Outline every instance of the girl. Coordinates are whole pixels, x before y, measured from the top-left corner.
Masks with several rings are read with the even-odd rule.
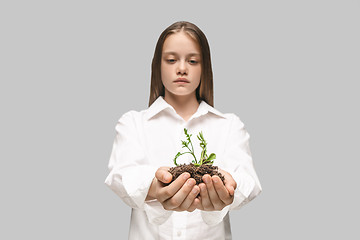
[[[158,39],[152,63],[151,85],[149,107],[141,111],[129,111],[122,115],[116,126],[117,133],[108,165],[110,172],[104,182],[132,209],[129,239],[139,240],[146,239],[231,239],[228,210],[238,209],[258,195],[262,189],[253,166],[249,145],[249,136],[238,116],[232,113],[222,113],[214,108],[212,70],[209,46],[206,38],[202,31],[192,23],[181,21],[173,24],[164,30]],[[203,175],[203,183],[195,186],[195,180],[189,177],[189,173],[184,173],[169,185],[173,176],[167,171],[172,164],[175,154],[181,150],[181,140],[184,135],[184,128],[194,135],[202,131],[207,142],[207,150],[216,154],[215,163],[225,178],[225,184],[216,176]],[[193,144],[194,152],[199,154],[201,150],[199,144]]]

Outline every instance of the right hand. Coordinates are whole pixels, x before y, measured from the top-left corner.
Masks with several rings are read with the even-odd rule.
[[[196,197],[200,191],[199,186],[195,185],[196,181],[192,178],[190,178],[190,174],[186,172],[181,174],[178,178],[168,185],[165,184],[172,182],[172,175],[168,171],[170,167],[160,167],[156,172],[148,193],[146,200],[156,199],[163,205],[164,209],[168,210],[177,211],[187,211],[191,212],[195,210],[200,204],[200,200]]]

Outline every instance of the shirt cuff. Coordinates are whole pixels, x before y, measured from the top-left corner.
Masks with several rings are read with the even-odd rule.
[[[161,203],[156,200],[145,201],[144,209],[148,218],[149,222],[155,225],[160,225],[164,223],[171,215],[173,212],[174,211],[169,211],[164,209]]]
[[[233,210],[238,209],[242,206],[249,201],[249,197],[250,195],[253,191],[255,186],[255,182],[253,178],[248,174],[244,171],[238,172],[233,172],[226,169],[223,170],[227,171],[232,176],[235,181],[237,185],[237,186],[234,192],[234,199],[232,204],[230,204],[230,209],[228,210]]]
[[[135,203],[135,207],[140,209],[144,209],[145,200],[154,177],[155,177],[156,168],[151,166],[136,166],[130,168],[123,172],[122,180],[125,190],[130,198]]]
[[[227,214],[229,210],[235,210],[240,208],[249,201],[248,200],[247,196],[248,197],[252,191],[254,187],[255,183],[253,179],[249,176],[245,174],[238,174],[230,171],[224,170],[231,174],[236,182],[237,186],[237,187],[234,192],[234,198],[233,202],[229,205],[225,207],[220,211],[201,211],[201,214],[203,219],[206,224],[211,225],[216,225],[220,223],[226,215]]]
[[[126,171],[123,176],[124,185],[126,190],[139,209],[144,210],[147,216],[150,223],[157,225],[164,223],[171,215],[173,211],[168,211],[164,209],[161,203],[156,200],[145,201],[147,195],[151,184],[155,175],[157,169],[150,166],[140,166],[136,168],[136,172],[132,171]]]
[[[225,217],[229,210],[230,205],[229,205],[225,207],[220,211],[201,211],[201,215],[203,220],[206,224],[211,226],[219,224],[223,219]]]

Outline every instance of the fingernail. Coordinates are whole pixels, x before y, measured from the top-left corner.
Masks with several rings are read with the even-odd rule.
[[[165,182],[166,182],[170,181],[170,177],[167,173],[164,177]]]
[[[206,183],[209,183],[210,182],[208,177],[204,177],[203,181]]]
[[[214,183],[217,183],[218,182],[218,178],[216,177],[213,178]]]
[[[184,179],[186,180],[187,179],[191,176],[190,175],[189,173],[184,173],[183,178]]]
[[[195,187],[192,191],[192,193],[197,194],[198,193],[198,189],[196,188]]]
[[[190,186],[194,185],[194,181],[192,181],[191,179],[187,181],[187,184]]]

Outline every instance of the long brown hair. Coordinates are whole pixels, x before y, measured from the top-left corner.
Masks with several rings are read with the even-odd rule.
[[[164,96],[165,92],[165,88],[162,82],[161,75],[161,68],[162,50],[164,42],[169,35],[182,31],[186,33],[195,40],[196,40],[200,47],[201,51],[202,61],[202,72],[201,76],[200,83],[196,90],[196,97],[199,103],[203,100],[214,108],[213,97],[213,77],[209,44],[205,35],[195,24],[185,21],[179,21],[174,23],[165,29],[161,34],[157,42],[152,63],[151,82],[149,102],[149,106],[160,96]]]

